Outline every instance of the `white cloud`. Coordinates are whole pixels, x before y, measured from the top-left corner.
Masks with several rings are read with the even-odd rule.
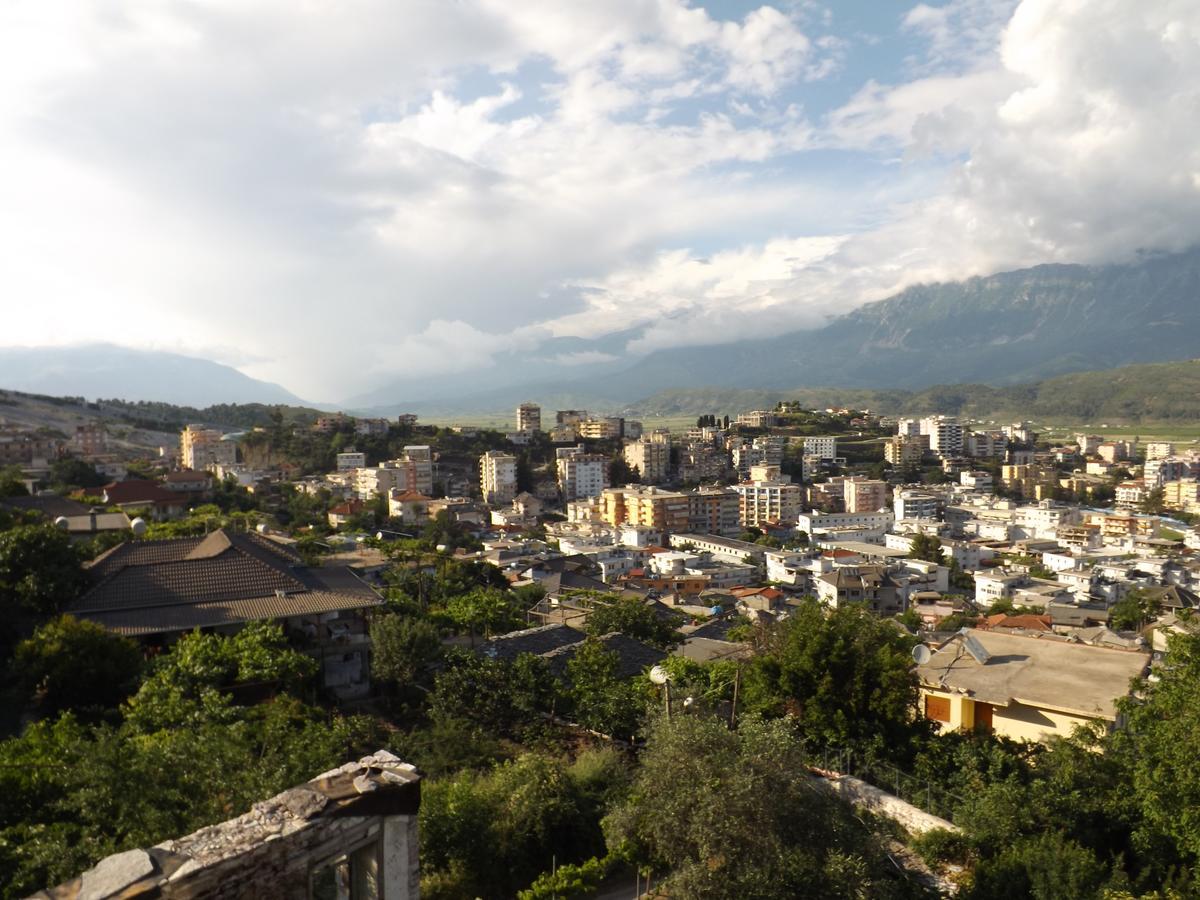
[[[590,335],[643,324],[633,351],[799,328],[918,280],[956,277],[1050,260],[1119,260],[1142,248],[1178,248],[1200,241],[1200,10],[1189,0],[1026,0],[1017,7],[978,0],[914,6],[899,25],[930,48],[903,72],[867,82],[837,111],[814,121],[799,101],[807,79],[826,77],[848,59],[846,37],[822,32],[820,12],[805,4],[763,6],[734,22],[678,0],[621,0],[600,4],[359,0],[350,8],[269,0],[176,5],[141,0],[89,6],[27,0],[0,10],[0,243],[8,341],[59,342],[88,339],[236,349],[255,362],[248,370],[314,396],[353,391],[390,372],[465,370],[516,344],[534,353],[545,335]],[[856,181],[794,164],[811,150],[869,161]],[[556,362],[600,362],[596,350]]]

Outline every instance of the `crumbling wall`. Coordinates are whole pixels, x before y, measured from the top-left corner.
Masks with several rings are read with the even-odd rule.
[[[332,879],[341,878],[349,895],[394,900],[417,900],[419,892],[418,839],[419,777],[413,768],[385,750],[334,770],[258,804],[242,816],[157,845],[110,856],[73,881],[34,896],[59,900],[102,900],[141,897],[236,900],[267,897],[299,900],[309,897],[315,874],[321,873]],[[334,872],[324,871],[340,860],[342,865]]]

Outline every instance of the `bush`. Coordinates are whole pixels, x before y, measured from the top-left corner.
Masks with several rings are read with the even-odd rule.
[[[969,843],[963,833],[947,829],[937,828],[916,837],[910,844],[927,864],[934,865],[938,863],[952,863],[965,864],[969,854]]]

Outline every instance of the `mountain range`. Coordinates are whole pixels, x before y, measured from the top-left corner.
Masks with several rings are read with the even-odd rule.
[[[848,312],[818,329],[753,340],[662,350],[634,362],[597,367],[582,378],[560,370],[545,379],[517,385],[476,378],[491,386],[485,391],[463,391],[455,399],[430,399],[430,408],[478,411],[504,409],[525,398],[560,407],[621,408],[659,391],[692,387],[789,390],[820,387],[921,389],[934,385],[978,383],[1000,385],[1029,382],[1071,372],[1110,368],[1129,364],[1192,358],[1200,345],[1200,248],[1183,253],[1149,256],[1130,264],[1094,266],[1052,264],[948,283],[913,286],[892,297]]]
[[[140,350],[109,344],[92,344],[79,346],[33,347],[0,347],[0,388],[35,394],[58,396],[82,396],[91,400],[106,398],[167,402],[175,405],[201,407],[225,403],[274,403],[301,405],[303,401],[279,385],[251,378],[232,367],[207,360],[168,352]]]
[[[534,400],[550,408],[622,409],[667,389],[751,389],[788,392],[823,387],[920,390],[935,385],[971,384],[999,386],[1032,382],[1066,373],[1193,357],[1200,346],[1200,248],[1180,254],[1145,256],[1132,263],[1095,266],[1053,264],[942,284],[918,285],[835,318],[821,328],[752,340],[662,350],[632,361],[624,346],[639,335],[636,329],[595,338],[558,337],[531,352],[515,349],[497,356],[489,366],[449,375],[409,377],[386,382],[341,404],[349,410],[387,415],[402,411],[449,415],[507,410],[521,400]],[[94,344],[86,347],[0,348],[0,387],[38,393],[153,400],[193,406],[240,402],[304,404],[282,386],[250,378],[228,366],[175,354]]]

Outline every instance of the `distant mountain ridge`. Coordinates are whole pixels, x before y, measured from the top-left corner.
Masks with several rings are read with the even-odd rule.
[[[645,390],[647,385],[761,388],[893,386],[908,389],[951,383],[1009,384],[1068,373],[1139,363],[1191,358],[1200,346],[1200,249],[1148,259],[1135,264],[1103,266],[1046,265],[959,282],[912,287],[889,299],[858,308],[813,331],[791,333],[772,338],[657,352],[622,373],[606,378],[609,391]]]
[[[730,413],[756,408],[770,408],[782,400],[797,401],[809,408],[844,406],[869,409],[879,414],[906,415],[937,413],[981,419],[1018,418],[1055,421],[1060,424],[1107,423],[1129,425],[1144,423],[1200,422],[1200,360],[1135,365],[1097,371],[1072,373],[1025,384],[1001,386],[974,384],[936,385],[919,390],[847,388],[747,389],[698,389],[665,391],[625,407],[624,414],[635,417],[675,416]]]
[[[201,407],[231,403],[261,403],[305,405],[304,401],[279,385],[252,378],[229,366],[206,360],[168,352],[140,350],[108,344],[78,346],[22,348],[18,347],[0,347],[0,388],[45,395],[156,401],[182,406]]]

